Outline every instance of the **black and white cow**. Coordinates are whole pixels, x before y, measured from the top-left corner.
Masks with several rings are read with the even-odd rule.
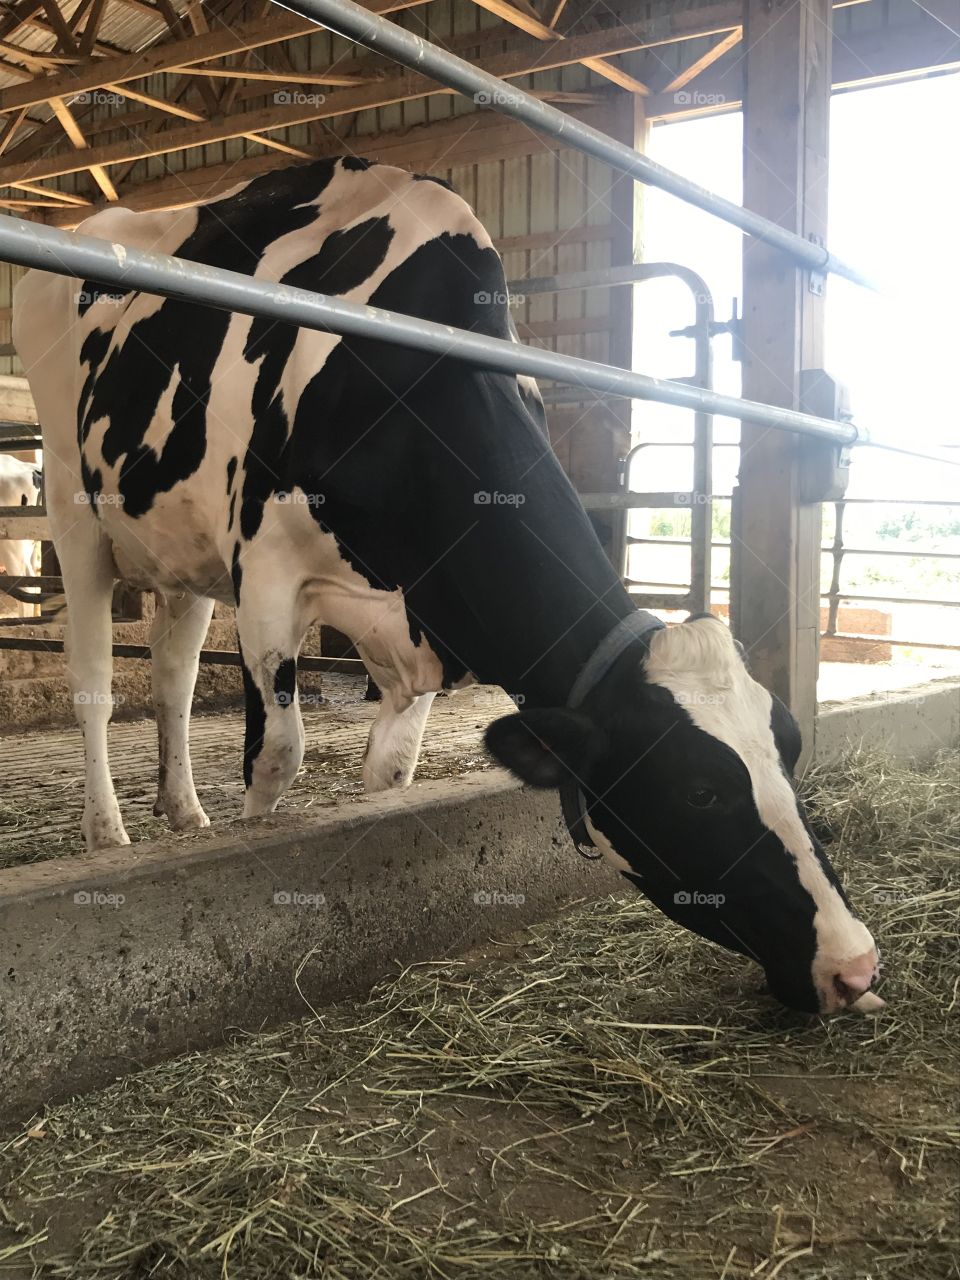
[[[304,739],[296,694],[296,655],[308,626],[320,619],[350,636],[384,694],[364,761],[364,782],[373,791],[410,783],[433,694],[478,680],[522,696],[522,710],[493,724],[487,742],[495,757],[532,785],[561,788],[573,825],[681,924],[760,961],[778,998],[799,1009],[829,1011],[859,1003],[877,976],[877,952],[804,818],[788,777],[799,750],[798,730],[785,709],[751,678],[726,628],[711,616],[663,629],[638,615],[547,442],[535,389],[500,375],[445,359],[374,341],[348,339],[31,271],[16,291],[14,331],[45,431],[48,506],[69,604],[68,666],[86,749],[85,836],[91,849],[127,842],[108,767],[107,730],[111,704],[111,585],[115,573],[160,595],[151,641],[160,756],[158,808],[178,830],[207,825],[190,775],[188,720],[199,652],[215,600],[236,603],[247,708],[244,814],[270,813],[300,767]],[[174,212],[103,211],[83,224],[82,232],[501,337],[510,331],[501,261],[472,210],[443,184],[356,159],[316,162],[264,175],[211,204]]]

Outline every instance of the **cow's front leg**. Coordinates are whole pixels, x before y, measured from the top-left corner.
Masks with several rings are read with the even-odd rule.
[[[253,606],[240,605],[237,615],[245,694],[246,720],[243,767],[245,785],[244,818],[271,813],[299,770],[304,754],[304,736],[296,686],[296,659],[306,626],[292,625],[291,618],[296,616],[296,601],[278,601],[267,594],[259,595],[251,587],[247,599],[253,600]],[[249,588],[245,572],[244,592]]]
[[[173,830],[182,831],[206,827],[210,823],[196,796],[189,751],[189,721],[200,653],[213,610],[213,601],[184,594],[157,595],[157,609],[150,635],[152,662],[152,689],[157,728],[159,753],[158,794],[154,810],[156,816],[166,815]]]
[[[431,692],[417,696],[402,695],[396,690],[384,689],[378,714],[370,731],[363,766],[363,779],[366,790],[372,792],[408,786],[412,780],[416,766],[426,722],[435,694]]]
[[[54,525],[54,538],[64,583],[68,616],[65,645],[68,682],[84,742],[85,764],[84,810],[81,827],[89,851],[130,843],[122,821],[109,766],[107,739],[107,726],[112,713],[112,603],[114,568],[109,546],[90,507],[81,507],[74,523],[61,533]]]

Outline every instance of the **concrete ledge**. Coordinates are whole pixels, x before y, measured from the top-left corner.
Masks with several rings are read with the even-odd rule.
[[[891,754],[896,758],[920,761],[947,747],[956,747],[960,741],[960,681],[947,679],[900,690],[886,691],[839,703],[824,704],[819,711],[817,721],[815,758],[818,763],[834,760],[863,744]]]
[[[232,1028],[253,1030],[307,1011],[293,981],[297,968],[302,994],[316,1006],[364,989],[396,965],[457,952],[550,913],[572,896],[596,896],[622,888],[621,878],[600,864],[581,859],[570,845],[554,794],[523,791],[500,771],[418,785],[403,795],[373,796],[305,823],[281,816],[191,836],[10,869],[0,876],[0,1112],[19,1115],[167,1056],[219,1043]]]

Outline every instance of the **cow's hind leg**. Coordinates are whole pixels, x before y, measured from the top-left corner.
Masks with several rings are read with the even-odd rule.
[[[296,687],[296,658],[309,621],[303,618],[296,597],[264,579],[259,590],[253,583],[253,573],[244,567],[243,594],[237,613],[246,707],[246,727],[243,764],[245,788],[244,818],[271,813],[300,768],[304,750],[304,734]]]
[[[84,738],[85,766],[84,810],[81,827],[89,851],[128,843],[111,776],[108,757],[107,728],[112,712],[112,603],[114,568],[109,544],[100,529],[90,508],[81,513],[73,525],[56,542],[68,608],[66,639],[66,666],[76,717]]]
[[[158,736],[159,758],[158,794],[154,812],[156,816],[166,815],[171,827],[178,831],[202,828],[210,824],[196,796],[189,751],[189,727],[191,706],[198,668],[200,651],[212,616],[213,601],[186,594],[157,596],[157,609],[150,635],[152,662],[152,688]]]
[[[435,694],[431,692],[414,697],[402,695],[396,690],[384,689],[379,711],[369,735],[363,768],[364,789],[371,792],[408,786],[412,780],[416,766],[426,722]]]

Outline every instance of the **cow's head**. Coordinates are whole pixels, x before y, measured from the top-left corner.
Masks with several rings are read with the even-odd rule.
[[[759,961],[772,991],[784,1004],[806,1011],[832,1012],[857,1002],[878,977],[878,957],[871,934],[853,912],[836,876],[805,817],[789,778],[801,750],[798,726],[786,708],[751,677],[726,626],[709,615],[652,633],[643,656],[629,647],[578,709],[532,709],[497,721],[488,729],[487,744],[493,755],[528,784],[553,788],[577,778],[587,807],[587,828],[596,846],[664,912],[690,930]],[[872,996],[860,1005],[882,1003]]]

